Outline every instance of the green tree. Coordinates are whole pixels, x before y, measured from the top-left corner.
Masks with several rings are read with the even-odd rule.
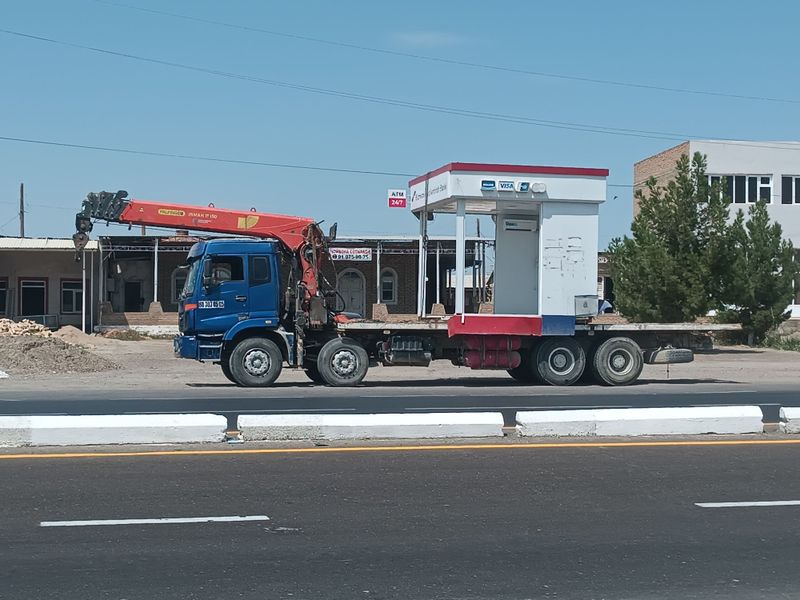
[[[613,240],[609,248],[611,271],[615,286],[616,306],[621,313],[635,321],[681,322],[694,320],[717,305],[718,290],[729,285],[728,250],[730,243],[727,224],[728,205],[717,185],[710,185],[706,172],[706,159],[697,152],[690,161],[686,154],[677,160],[677,176],[665,186],[659,186],[653,177],[646,182],[646,190],[637,191],[636,196],[640,209],[632,224],[632,236]]]
[[[783,239],[781,224],[771,223],[765,202],[759,202],[749,207],[747,220],[741,208],[730,227],[729,264],[731,273],[721,291],[720,298],[726,309],[720,312],[719,319],[728,322],[740,322],[751,344],[762,340],[766,333],[781,322],[783,309],[793,300],[793,282],[797,275],[799,266],[794,259],[794,250],[791,241]]]

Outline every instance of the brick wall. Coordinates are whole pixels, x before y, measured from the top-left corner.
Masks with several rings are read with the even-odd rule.
[[[126,312],[118,313],[112,312],[102,314],[102,326],[122,326],[145,325],[178,325],[178,316],[176,312],[165,312],[161,313],[145,312]]]
[[[666,185],[676,174],[676,161],[684,154],[688,155],[690,151],[689,143],[688,141],[638,162],[634,164],[633,213],[634,218],[638,213],[638,202],[635,195],[638,190],[645,188],[646,181],[651,177],[655,177],[658,181],[660,185]]]
[[[418,258],[416,254],[393,254],[381,253],[381,270],[391,267],[397,274],[397,303],[388,305],[389,312],[393,314],[416,314],[417,290],[417,262]],[[377,266],[374,251],[373,260],[369,262],[345,261],[336,261],[336,268],[338,273],[348,269],[355,269],[362,273],[365,279],[366,293],[366,316],[370,316],[372,304],[377,303]]]

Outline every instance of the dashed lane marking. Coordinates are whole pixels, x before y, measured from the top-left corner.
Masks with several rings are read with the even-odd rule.
[[[92,520],[50,521],[44,521],[40,522],[40,527],[70,527],[103,526],[138,525],[161,524],[177,524],[200,523],[223,522],[262,521],[267,521],[270,519],[265,515],[252,515],[248,516],[185,517],[181,518],[151,518]]]

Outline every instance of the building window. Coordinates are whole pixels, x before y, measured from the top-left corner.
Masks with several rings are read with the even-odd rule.
[[[781,180],[782,184],[781,200],[782,204],[800,204],[800,176],[783,176]]]
[[[771,203],[772,199],[772,176],[766,175],[709,175],[709,183],[712,185],[721,185],[721,193],[733,203],[738,204],[753,203],[760,201],[767,203]]]
[[[82,283],[79,281],[69,281],[61,280],[61,314],[77,314],[81,312],[82,306]]]
[[[47,300],[47,284],[46,280],[38,279],[19,279],[19,309],[18,314],[21,316],[37,316],[46,314]]]
[[[7,299],[8,287],[8,283],[7,279],[0,279],[0,315],[6,315],[8,306]]]
[[[398,277],[396,271],[390,268],[386,268],[381,271],[381,283],[380,287],[381,295],[381,303],[388,304],[397,304],[397,289]]]
[[[182,266],[175,269],[172,274],[172,303],[176,304],[178,303],[182,292],[184,288],[189,270],[188,267]]]

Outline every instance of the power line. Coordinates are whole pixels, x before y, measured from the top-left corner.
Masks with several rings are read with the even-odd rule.
[[[141,150],[90,145],[4,136],[0,136],[0,140],[23,143],[91,150],[160,157],[175,158],[223,163],[306,170],[355,174],[408,177],[416,176],[414,174],[383,171],[378,171],[358,169],[351,169],[282,163],[277,163],[249,160],[245,160],[215,157]]]
[[[781,103],[800,104],[800,100],[794,99],[747,95],[705,90],[664,86],[568,75],[559,73],[545,72],[492,64],[466,61],[408,52],[390,50],[345,42],[279,31],[209,19],[102,0],[92,0],[96,3],[179,19],[296,40],[352,49],[380,54],[499,72],[503,72],[601,85],[642,89],[683,94],[723,97],[735,99]]]
[[[217,76],[301,91],[417,110],[428,112],[448,114],[464,117],[560,129],[632,137],[677,141],[682,141],[690,137],[715,137],[713,136],[689,136],[685,134],[615,127],[551,120],[471,110],[399,100],[311,86],[212,69],[159,59],[145,57],[91,46],[87,46],[46,37],[8,30],[0,28],[0,33],[43,42],[159,65]]]

